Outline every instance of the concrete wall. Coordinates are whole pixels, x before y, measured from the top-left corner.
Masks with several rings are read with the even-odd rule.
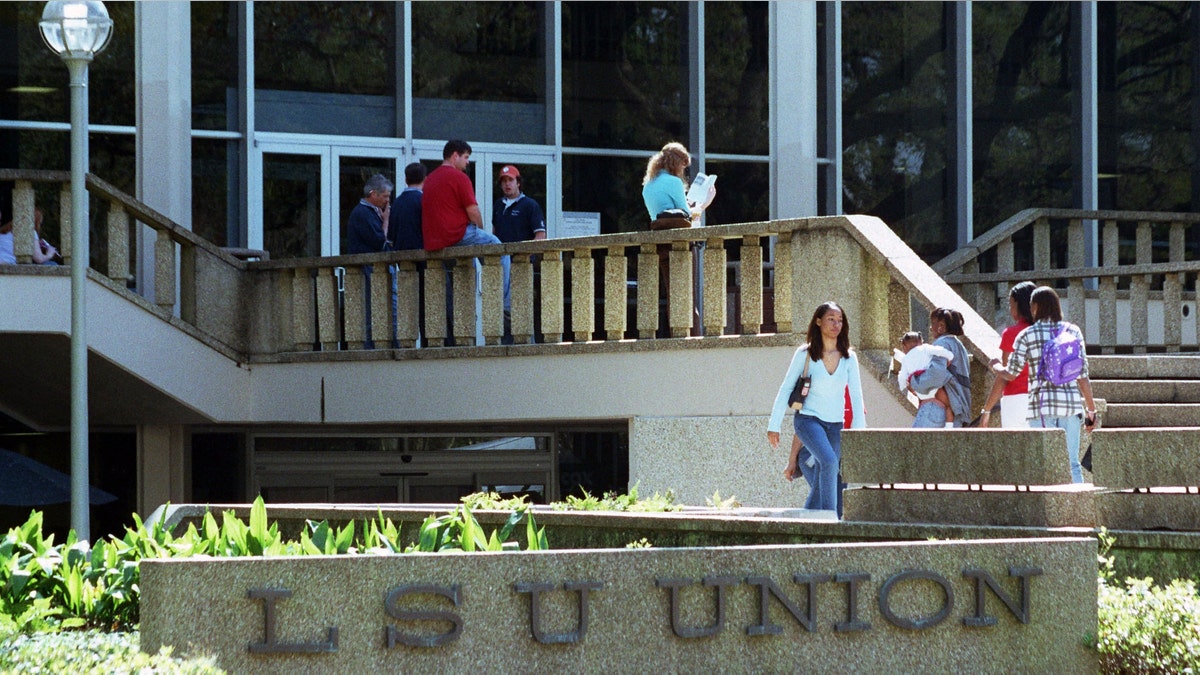
[[[315,672],[642,672],[665,669],[671,672],[843,672],[1087,672],[1096,670],[1095,654],[1084,645],[1097,623],[1094,539],[995,541],[543,552],[144,561],[142,565],[141,647],[150,653],[170,644],[180,653],[209,653],[229,672],[280,673]]]

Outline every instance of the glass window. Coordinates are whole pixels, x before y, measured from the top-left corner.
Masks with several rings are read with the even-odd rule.
[[[705,95],[707,151],[746,154],[767,154],[769,150],[769,94],[768,61],[769,56],[768,3],[756,2],[705,3]]]
[[[705,225],[719,225],[766,221],[770,216],[770,168],[768,162],[740,162],[707,160],[705,173],[717,175],[717,196],[706,211]]]
[[[396,3],[382,2],[313,3],[281,2],[255,2],[254,7],[256,128],[267,131],[395,137],[397,128],[396,89]]]
[[[670,140],[686,141],[685,103],[687,96],[687,5],[681,2],[571,2],[562,4],[563,118],[563,144],[584,147],[640,149],[659,148]]]
[[[65,63],[43,43],[38,25],[45,4],[41,2],[0,3],[0,119],[66,122],[70,119],[69,75]],[[106,2],[105,6],[113,22],[112,37],[105,50],[96,56],[89,69],[89,124],[119,125],[130,126],[135,125],[134,24],[134,2]]]
[[[942,3],[902,2],[843,3],[843,183],[845,212],[870,214],[882,219],[925,260],[935,260],[955,249],[956,233],[953,224],[947,223],[947,74],[946,31]]]
[[[1098,3],[1100,95],[1099,115],[1100,207],[1108,209],[1185,212],[1194,210],[1193,189],[1195,154],[1193,119],[1195,100],[1193,61],[1195,51],[1192,2],[1164,2],[1160,3]]]
[[[218,246],[239,246],[243,240],[240,225],[241,219],[238,214],[238,179],[240,166],[237,141],[194,139],[192,145],[192,231]]]
[[[263,247],[273,259],[319,256],[321,252],[320,240],[322,211],[320,178],[321,172],[321,160],[320,156],[263,153]]]
[[[1079,165],[1071,157],[1072,135],[1071,93],[1078,85],[1071,80],[1068,63],[1076,59],[1069,54],[1069,3],[973,3],[974,225],[976,237],[1021,210],[1030,207],[1071,207],[1072,201],[1073,166]]]
[[[223,130],[237,130],[238,116],[236,107],[239,99],[238,55],[240,47],[238,40],[238,12],[234,3],[220,2],[197,2],[190,4],[191,13],[192,127],[198,129]]]
[[[563,212],[599,212],[601,216],[601,232],[605,234],[620,232],[648,231],[650,219],[641,196],[642,181],[649,155],[644,158],[582,156],[564,155],[563,160]]]
[[[423,138],[539,144],[547,143],[546,103],[545,16],[547,2],[421,2],[412,4],[413,64],[413,135]]]

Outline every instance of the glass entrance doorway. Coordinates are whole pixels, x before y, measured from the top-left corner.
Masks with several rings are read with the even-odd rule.
[[[403,188],[402,170],[405,155],[399,139],[371,139],[362,143],[346,142],[330,143],[328,138],[316,139],[276,134],[263,134],[256,144],[256,158],[260,164],[262,179],[256,190],[251,190],[250,213],[258,215],[257,227],[251,226],[247,235],[248,247],[265,249],[273,259],[340,255],[346,248],[346,224],[350,212],[363,196],[363,185],[372,174],[382,173],[395,183],[399,167]]]
[[[404,189],[403,167],[410,161],[421,161],[430,172],[440,164],[444,142],[415,142],[410,156],[401,139],[354,139],[263,133],[256,138],[254,159],[258,164],[261,182],[250,187],[251,222],[247,232],[247,247],[265,249],[273,259],[340,255],[346,248],[346,224],[349,214],[363,196],[362,187],[371,174],[382,173],[395,184],[394,194]],[[494,205],[501,195],[498,180],[499,170],[509,163],[519,168],[523,192],[538,202],[546,216],[548,237],[555,236],[561,208],[561,176],[552,152],[518,147],[485,145],[474,149],[467,171],[473,182],[486,229],[490,230]]]

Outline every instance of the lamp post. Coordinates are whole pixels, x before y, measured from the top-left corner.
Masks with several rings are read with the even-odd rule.
[[[80,540],[90,541],[88,421],[88,390],[85,300],[86,275],[89,264],[89,216],[85,177],[89,169],[88,136],[88,67],[95,54],[103,50],[111,37],[112,22],[102,1],[54,0],[46,3],[39,26],[42,36],[48,47],[62,58],[70,72],[71,114],[71,256],[70,262],[71,296],[70,376],[71,442],[71,525]]]

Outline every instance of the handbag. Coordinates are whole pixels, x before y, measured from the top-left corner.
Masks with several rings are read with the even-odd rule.
[[[659,213],[650,224],[650,229],[655,231],[666,229],[675,229],[690,228],[692,224],[691,215],[687,210],[677,209],[669,209]]]
[[[811,380],[808,374],[810,362],[810,358],[806,349],[805,356],[805,364],[801,376],[797,381],[789,398],[788,402],[791,409],[798,411],[802,409],[805,400],[809,392]]]

